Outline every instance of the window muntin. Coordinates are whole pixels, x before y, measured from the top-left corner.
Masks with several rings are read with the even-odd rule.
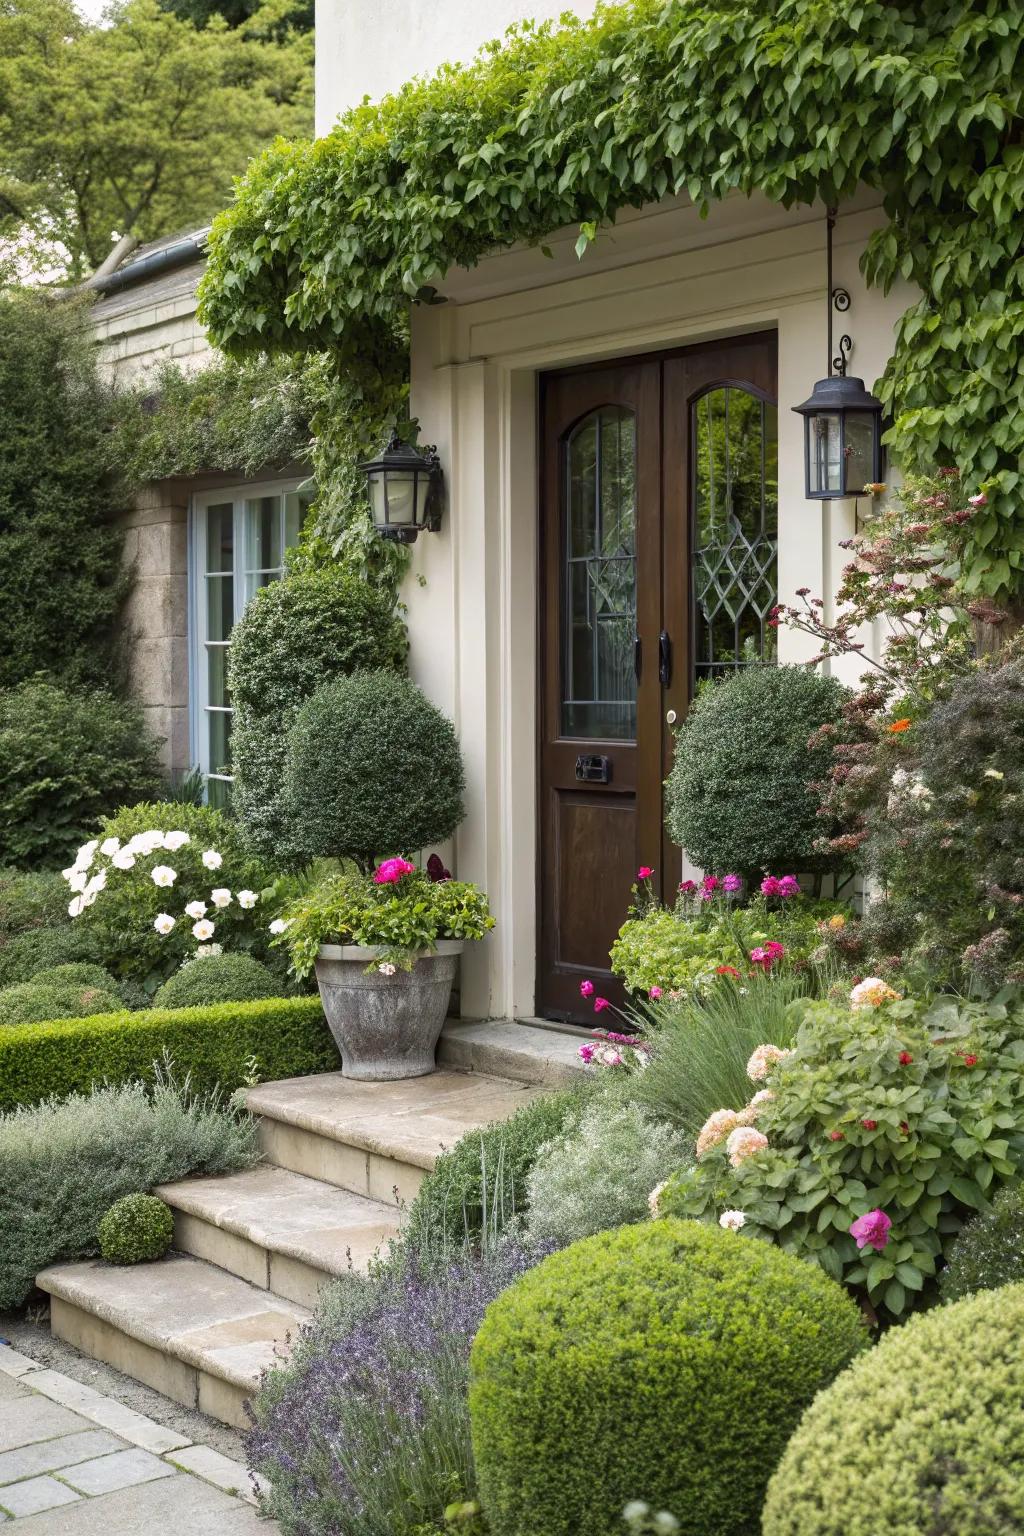
[[[564,456],[564,555],[562,705],[561,732],[568,737],[631,740],[636,736],[636,679],[633,659],[636,624],[636,422],[631,410],[607,405],[587,415],[566,439]]]
[[[306,485],[252,485],[196,495],[192,510],[192,543],[193,555],[190,618],[193,756],[204,775],[209,803],[224,806],[230,797],[230,742],[233,711],[227,681],[228,650],[232,629],[254,592],[282,575],[285,552],[296,544],[313,492]]]
[[[767,625],[771,608],[777,603],[778,511],[778,466],[777,407],[738,386],[718,386],[700,397],[693,406],[694,511],[693,594],[695,678],[698,683],[748,664],[774,658],[774,631]]]

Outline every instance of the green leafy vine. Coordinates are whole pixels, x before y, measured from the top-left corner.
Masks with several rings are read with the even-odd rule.
[[[1024,259],[1024,145],[1021,140],[1023,0],[640,0],[600,8],[591,20],[515,29],[466,67],[447,67],[374,105],[356,107],[316,144],[279,142],[253,163],[214,229],[200,312],[218,344],[229,351],[331,349],[341,363],[393,369],[397,330],[409,301],[427,295],[453,266],[472,266],[487,251],[577,225],[580,256],[621,209],[685,193],[703,210],[732,192],[759,193],[780,204],[840,203],[864,183],[882,192],[888,222],[870,243],[862,262],[868,281],[888,287],[900,275],[922,290],[898,327],[894,355],[878,387],[894,418],[890,446],[904,468],[956,462],[967,482],[988,492],[988,505],[972,526],[966,573],[970,587],[1004,596],[1024,588],[1024,522],[1018,515],[1024,450]]]

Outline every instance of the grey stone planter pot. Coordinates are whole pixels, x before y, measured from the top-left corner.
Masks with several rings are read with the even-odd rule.
[[[343,1077],[381,1081],[414,1077],[434,1072],[436,1045],[444,1023],[463,941],[439,941],[435,951],[421,953],[410,972],[398,969],[392,977],[366,968],[386,952],[376,947],[325,945],[320,948],[315,969],[327,1022],[342,1057]]]

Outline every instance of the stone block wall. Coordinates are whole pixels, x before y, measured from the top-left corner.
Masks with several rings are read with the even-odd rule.
[[[125,522],[124,560],[132,575],[132,585],[125,609],[122,638],[129,687],[142,706],[147,725],[162,744],[160,751],[165,768],[174,775],[187,771],[191,763],[189,723],[187,492],[181,482],[165,481],[144,486]]]

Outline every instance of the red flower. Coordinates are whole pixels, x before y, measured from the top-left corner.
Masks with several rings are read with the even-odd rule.
[[[914,1059],[912,1054],[908,1051],[905,1050],[900,1053],[898,1060],[900,1065],[905,1066],[912,1064]]]
[[[972,1067],[977,1064],[978,1058],[976,1054],[963,1054],[963,1061],[965,1066]]]
[[[872,1131],[877,1130],[877,1120],[866,1118],[861,1121],[862,1126],[865,1130]]]
[[[723,964],[716,967],[716,975],[727,975],[738,979],[740,975],[739,969],[727,964]]]
[[[901,1132],[905,1134],[909,1134],[910,1128],[908,1122],[905,1121],[900,1123],[900,1128]]]
[[[844,1133],[838,1130],[834,1130],[829,1133],[829,1139],[834,1142],[841,1141],[845,1139]]]

